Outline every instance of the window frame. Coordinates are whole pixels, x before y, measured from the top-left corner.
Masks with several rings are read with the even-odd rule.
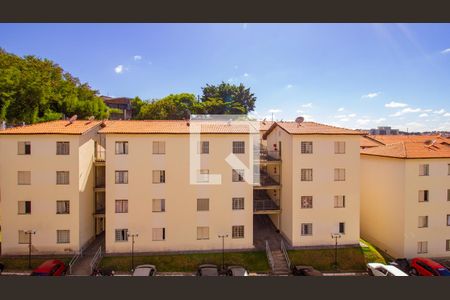
[[[31,171],[17,171],[17,185],[31,185]],[[23,178],[25,175],[27,175],[26,178],[27,176],[29,180],[27,180],[24,184],[23,180],[21,183],[21,179],[25,179]],[[22,178],[21,176],[22,174]]]
[[[209,226],[197,226],[197,240],[209,240],[210,238],[210,230]],[[205,230],[207,234],[207,235],[204,236],[204,235],[199,236],[199,233],[206,233],[201,231],[204,230]]]
[[[300,149],[301,154],[313,154],[313,142],[311,141],[301,141],[300,144]]]
[[[245,180],[245,169],[232,169],[232,182],[244,182]],[[235,180],[236,179],[238,180]]]
[[[300,172],[301,173],[300,176],[301,177],[300,180],[302,182],[312,182],[313,180],[313,169],[311,168],[302,168]],[[310,174],[310,176],[306,176],[309,174]],[[310,180],[307,179],[310,178]]]
[[[157,213],[162,213],[166,211],[165,198],[155,198],[153,199],[152,200],[152,212]],[[155,207],[159,207],[159,210],[155,210]]]
[[[429,176],[430,172],[430,165],[428,164],[419,164],[419,176]]]
[[[418,228],[428,228],[429,226],[429,217],[427,216],[419,216],[418,219]],[[421,222],[421,220],[425,220],[425,222]],[[425,219],[422,219],[423,218]]]
[[[301,223],[301,236],[312,236],[313,234],[313,223]],[[306,229],[310,228],[309,229],[311,230],[304,230]]]
[[[162,155],[166,154],[166,142],[164,141],[152,141],[152,154],[157,155]]]
[[[166,239],[166,232],[165,227],[159,227],[157,228],[152,228],[152,241],[165,241]],[[161,233],[161,239],[155,239],[155,230],[162,230]]]
[[[197,212],[205,212],[210,211],[210,198],[198,198],[196,199],[197,207]],[[201,206],[203,205],[204,207]],[[205,204],[206,202],[206,206]]]
[[[117,228],[119,229],[115,229],[115,242],[128,242],[128,228]],[[117,239],[118,235],[119,231],[121,239]]]
[[[334,208],[345,208],[346,206],[346,196],[344,195],[334,195]],[[340,202],[341,199],[342,201],[342,206],[338,205]]]
[[[70,200],[56,200],[56,214],[59,215],[70,214]],[[66,208],[68,209],[61,212],[59,211],[59,207],[61,207],[57,204],[63,204],[64,208]],[[67,204],[69,205],[66,205]]]
[[[344,168],[334,168],[334,181],[346,181],[346,169]]]
[[[70,185],[70,171],[56,171],[56,185]],[[66,180],[61,180],[63,179],[68,179]]]
[[[417,244],[417,254],[424,254],[428,253],[428,241],[418,241]],[[425,251],[422,249],[425,248]],[[425,247],[422,246],[426,245],[425,246]]]
[[[22,201],[18,201],[18,215],[31,215],[31,201],[29,200],[20,200]],[[23,212],[21,212],[21,204],[23,204]]]
[[[232,144],[232,153],[235,154],[245,154],[245,141],[233,141]]]
[[[31,155],[31,142],[29,141],[18,141],[18,148],[17,155]],[[21,147],[23,144],[23,148]]]
[[[210,150],[209,145],[209,141],[200,141],[199,144],[198,153],[201,154],[207,154],[211,153],[208,151]]]
[[[115,202],[115,213],[120,213],[120,214],[124,213],[128,213],[129,211],[129,204],[128,199],[116,199]]]
[[[303,195],[300,198],[300,208],[303,209],[312,209],[313,207],[313,196]],[[305,201],[308,202],[309,202],[310,199],[310,205],[304,206]]]
[[[56,236],[57,234],[56,243],[59,244],[70,244],[70,230],[65,229],[61,230],[57,229],[59,230],[56,230]],[[63,232],[65,235],[67,232],[67,240],[61,241],[61,239],[60,239],[63,235],[62,236]]]
[[[344,141],[335,141],[334,144],[334,154],[346,154],[346,142]]]
[[[152,170],[152,183],[155,184],[164,184],[166,180],[165,171],[166,170]],[[159,172],[158,173],[156,177],[157,179],[158,177],[158,181],[155,181],[155,172]]]
[[[56,155],[70,155],[70,142],[68,141],[57,141],[56,144]],[[63,151],[63,150],[67,150],[67,153]]]
[[[338,232],[341,234],[345,234],[346,232],[346,226],[345,222],[339,222],[338,228]]]
[[[127,141],[115,141],[115,155],[128,155],[129,147],[129,142]]]
[[[233,197],[232,200],[232,210],[244,210],[245,208],[245,198],[243,197]],[[241,204],[243,205],[240,205]]]
[[[128,184],[129,180],[129,174],[128,170],[115,170],[115,184]],[[122,176],[120,175],[121,173],[122,175]],[[122,179],[122,180],[119,179],[123,178]],[[126,177],[125,175],[126,173]]]
[[[30,235],[26,233],[26,230],[18,230],[18,244],[29,244],[29,236],[27,235]],[[25,237],[23,238],[25,239],[21,239],[21,233],[23,234],[22,238]]]
[[[425,202],[429,202],[429,190],[419,190],[418,193],[418,202],[421,203]],[[422,195],[422,191],[423,193],[423,201],[421,196]]]
[[[233,225],[232,228],[232,239],[241,239],[245,238],[245,226],[243,225]]]

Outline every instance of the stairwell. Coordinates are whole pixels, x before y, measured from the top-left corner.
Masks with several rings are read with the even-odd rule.
[[[275,250],[271,250],[274,264],[273,271],[273,275],[282,276],[286,276],[291,274],[291,272],[289,268],[283,253],[280,249],[273,249]]]

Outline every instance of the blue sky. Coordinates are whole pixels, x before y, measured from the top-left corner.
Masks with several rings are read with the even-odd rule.
[[[19,55],[33,54],[53,60],[69,72],[105,95],[139,97],[145,99],[160,98],[172,93],[186,92],[200,94],[202,85],[222,82],[243,83],[257,95],[255,114],[262,118],[274,115],[275,119],[292,120],[301,115],[310,120],[351,128],[369,128],[386,125],[405,130],[450,130],[450,24],[250,24],[0,24],[0,47]]]

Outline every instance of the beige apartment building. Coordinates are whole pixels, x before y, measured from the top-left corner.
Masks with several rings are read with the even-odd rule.
[[[340,233],[339,245],[353,245],[359,243],[359,201],[360,193],[359,180],[360,176],[359,153],[360,132],[311,122],[298,123],[292,122],[277,122],[270,127],[264,136],[267,140],[268,155],[280,163],[269,163],[261,176],[266,174],[275,181],[273,188],[267,195],[278,205],[270,215],[273,222],[291,245],[295,247],[322,246],[334,245],[335,241],[330,235]]]
[[[100,121],[55,121],[0,131],[0,203],[2,238],[2,254],[27,254],[30,235],[32,239],[32,250],[34,254],[71,253],[78,250],[94,238],[93,197],[94,168],[93,170],[94,146]]]
[[[369,139],[375,139],[384,145],[361,150],[361,236],[393,256],[411,258],[416,256],[433,257],[450,257],[450,147],[447,139],[437,136],[369,136]]]

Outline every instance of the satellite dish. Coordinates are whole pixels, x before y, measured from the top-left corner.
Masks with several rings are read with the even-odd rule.
[[[76,119],[77,121],[77,115],[72,116],[69,120],[69,124],[72,124]]]
[[[296,118],[295,121],[297,124],[297,126],[301,126],[301,123],[305,122],[304,121],[304,117],[300,116]]]

